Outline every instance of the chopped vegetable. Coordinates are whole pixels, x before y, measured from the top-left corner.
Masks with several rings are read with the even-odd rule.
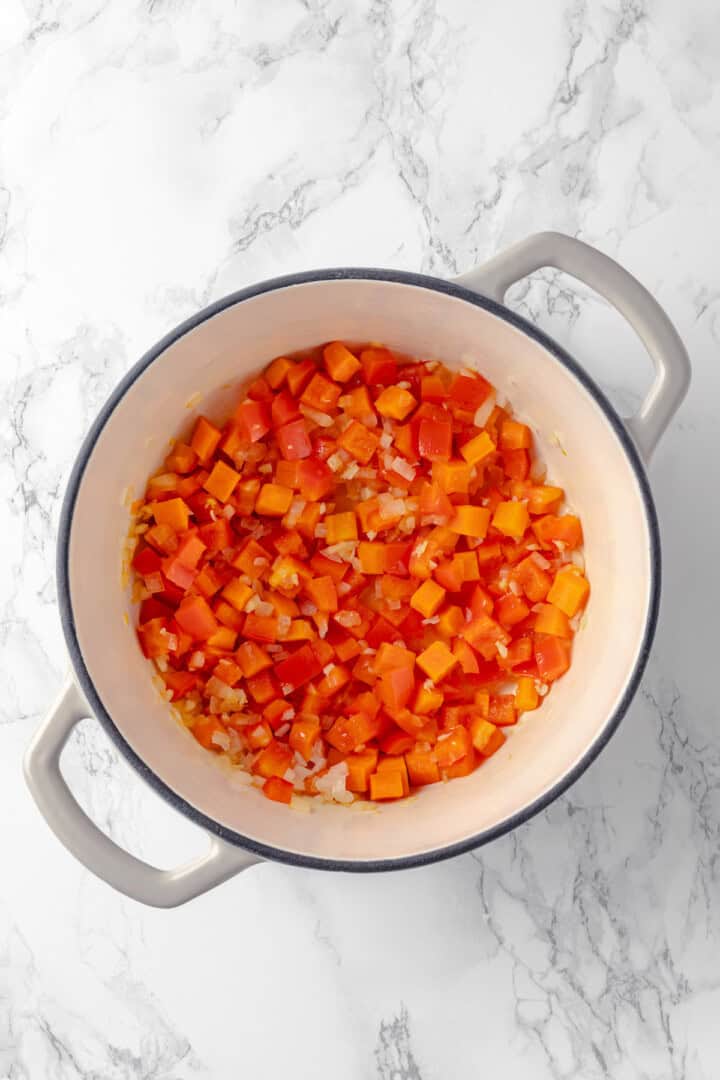
[[[246,387],[233,415],[221,427],[202,415],[183,439],[176,440],[138,506],[138,540],[132,560],[139,603],[137,629],[141,650],[158,666],[165,692],[199,745],[244,769],[268,799],[290,806],[295,792],[338,802],[400,799],[427,785],[468,775],[504,746],[507,732],[524,716],[539,710],[553,683],[569,669],[575,626],[591,592],[580,555],[582,528],[579,517],[562,511],[564,489],[538,480],[533,434],[479,373],[400,358],[387,348],[331,342],[298,357],[278,357]]]

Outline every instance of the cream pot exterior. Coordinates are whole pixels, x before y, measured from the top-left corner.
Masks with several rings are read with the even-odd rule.
[[[577,241],[548,232],[534,236],[455,283],[393,271],[323,270],[265,282],[222,300],[175,330],[138,363],[106,404],[81,451],[66,497],[59,539],[58,575],[61,612],[74,675],[27,754],[26,773],[34,796],[53,829],[78,858],[116,888],[146,903],[167,907],[185,901],[264,857],[333,870],[395,869],[442,858],[488,841],[537,812],[578,776],[609,738],[635,692],[651,643],[658,603],[659,553],[657,527],[643,463],[686,390],[689,374],[687,355],[666,316],[645,290],[615,263]],[[592,594],[583,628],[577,635],[571,671],[559,682],[540,712],[523,717],[501,751],[468,778],[426,788],[396,804],[342,806],[311,800],[303,813],[269,801],[240,774],[202,749],[180,724],[158,692],[137,643],[128,586],[121,583],[123,548],[130,523],[127,490],[142,493],[146,477],[162,463],[170,436],[188,428],[199,412],[222,416],[236,400],[238,384],[276,356],[333,339],[376,339],[404,352],[482,370],[533,429],[553,480],[565,488],[570,506],[582,516]],[[175,871],[158,871],[122,851],[86,818],[62,780],[57,761],[74,723],[94,714],[139,771],[154,787],[211,833],[206,856]],[[653,356],[657,379],[640,414],[626,426],[576,363],[547,337],[500,305],[509,284],[543,265],[556,265],[596,288],[627,316]]]

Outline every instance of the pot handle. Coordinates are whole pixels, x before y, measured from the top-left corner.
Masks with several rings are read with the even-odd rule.
[[[75,725],[92,714],[74,681],[70,677],[44,723],[29,746],[24,763],[26,780],[39,809],[58,838],[86,868],[120,892],[142,903],[161,908],[176,907],[211,889],[260,860],[248,853],[211,834],[208,853],[174,870],[161,870],[135,857],[121,848],[98,828],[80,807],[66,784],[59,767],[61,754]]]
[[[655,379],[637,414],[625,421],[645,461],[649,460],[656,445],[685,396],[690,380],[690,364],[687,352],[670,319],[654,298],[632,275],[613,260],[582,241],[560,233],[548,231],[534,234],[491,259],[483,265],[455,279],[458,283],[502,303],[509,286],[544,266],[552,266],[575,277],[599,293],[623,315],[645,345],[655,367]]]

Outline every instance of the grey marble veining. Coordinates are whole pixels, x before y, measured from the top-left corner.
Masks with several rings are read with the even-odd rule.
[[[581,0],[543,5],[526,0],[327,0],[137,0],[5,0],[0,7],[0,498],[0,634],[4,693],[0,701],[0,1078],[19,1080],[346,1077],[350,1080],[466,1080],[489,1073],[503,1080],[706,1080],[720,1073],[720,735],[716,682],[719,508],[714,467],[720,446],[720,256],[720,20],[713,0]],[[303,268],[352,263],[459,274],[526,233],[549,226],[577,235],[619,259],[650,288],[671,314],[690,350],[695,376],[690,396],[656,455],[651,474],[662,526],[665,563],[662,620],[641,692],[615,738],[576,786],[531,823],[476,853],[432,868],[379,877],[340,877],[264,864],[182,910],[143,910],[90,877],[59,845],[36,813],[19,774],[22,751],[60,684],[67,663],[55,605],[54,539],[62,490],[82,436],[113,384],[149,344],[202,305],[253,280]],[[621,321],[593,294],[553,271],[516,286],[510,301],[575,353],[626,414],[635,409],[650,378],[648,360]],[[167,866],[203,845],[196,832],[143,787],[93,723],[77,732],[66,771],[82,804],[119,843]]]

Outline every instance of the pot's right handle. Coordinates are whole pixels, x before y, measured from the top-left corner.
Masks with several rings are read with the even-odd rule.
[[[88,869],[117,890],[144,904],[164,908],[178,906],[216,886],[260,860],[246,851],[211,834],[208,852],[188,864],[171,870],[161,870],[142,861],[121,848],[95,825],[76,801],[66,784],[59,767],[61,753],[75,725],[82,720],[92,715],[73,680],[69,679],[43,725],[34,738],[25,757],[25,773],[29,788],[42,814],[59,839]]]
[[[685,396],[690,380],[690,365],[687,351],[668,316],[647,290],[630,274],[612,259],[580,240],[555,232],[541,232],[533,235],[496,256],[480,267],[455,279],[458,283],[501,302],[511,285],[542,267],[551,266],[575,277],[605,297],[625,318],[641,339],[653,361],[656,377],[637,415],[628,420],[627,424],[645,460],[649,460],[656,445]]]

